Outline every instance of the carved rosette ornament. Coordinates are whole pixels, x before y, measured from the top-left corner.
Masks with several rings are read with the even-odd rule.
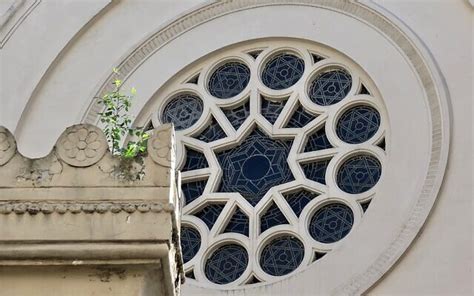
[[[155,127],[154,133],[148,143],[148,153],[153,160],[157,163],[163,166],[170,167],[170,164],[174,163],[173,154],[172,152],[174,143],[173,128],[171,124],[164,124],[156,129]]]
[[[12,135],[6,128],[2,127],[0,127],[0,166],[6,164],[14,155],[16,151],[16,143],[13,136]]]
[[[69,165],[77,167],[85,167],[90,166],[96,163],[101,159],[108,148],[106,138],[100,129],[92,125],[86,124],[76,125],[67,128],[66,130],[60,137],[56,145],[57,153],[60,158]]]

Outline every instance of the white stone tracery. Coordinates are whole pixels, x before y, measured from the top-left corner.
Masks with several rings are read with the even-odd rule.
[[[355,228],[364,214],[360,203],[374,198],[376,187],[360,194],[349,194],[339,189],[336,183],[336,173],[339,166],[352,155],[368,154],[376,157],[384,165],[385,151],[376,146],[387,137],[387,118],[384,105],[376,87],[362,69],[347,57],[332,49],[307,41],[292,39],[274,38],[230,47],[210,55],[177,74],[156,94],[147,115],[155,127],[161,124],[161,115],[166,104],[178,94],[187,93],[196,95],[203,100],[203,113],[198,121],[189,128],[176,132],[178,169],[183,166],[186,158],[185,146],[203,152],[209,164],[209,168],[182,172],[182,183],[204,179],[208,179],[203,195],[184,206],[182,223],[198,229],[201,236],[201,246],[199,251],[185,266],[187,271],[192,270],[198,282],[216,287],[231,288],[244,284],[253,276],[262,282],[269,283],[280,280],[288,275],[275,277],[264,272],[258,262],[259,255],[269,240],[284,234],[290,234],[301,240],[305,247],[305,255],[299,267],[289,275],[300,271],[313,262],[314,252],[328,252],[340,243],[324,244],[313,239],[308,231],[309,220],[320,207],[335,201],[341,202],[352,208]],[[254,208],[240,194],[216,192],[223,172],[213,151],[220,151],[240,143],[256,126],[275,139],[295,138],[287,162],[296,180],[271,188]],[[249,264],[243,275],[230,284],[217,286],[208,280],[204,273],[205,261],[219,247],[232,241],[245,247],[249,255]],[[356,105],[373,106],[381,115],[380,128],[366,143],[349,145],[340,140],[335,131],[337,121],[343,112]],[[343,69],[352,75],[352,86],[347,97],[340,102],[329,106],[320,106],[312,102],[307,94],[310,81],[319,74],[334,69]],[[261,78],[262,68],[269,59],[279,53],[293,53],[305,61],[305,68],[302,78],[294,85],[284,90],[273,90],[263,84]],[[207,85],[210,76],[216,68],[229,61],[239,61],[250,67],[251,77],[246,88],[239,94],[229,99],[217,99],[209,93]],[[304,209],[298,219],[282,195],[302,188],[319,194]],[[259,234],[259,218],[273,202],[277,204],[290,224],[275,226]],[[326,185],[307,179],[299,163],[302,163],[331,158],[326,172]],[[236,233],[221,233],[237,206],[249,217],[249,237]],[[199,219],[192,215],[210,202],[227,202],[211,230]],[[288,99],[274,126],[259,113],[262,95],[275,101]],[[243,104],[248,98],[250,103],[250,115],[236,131],[221,109]],[[323,127],[327,137],[334,148],[303,153],[307,135]],[[207,127],[213,116],[217,121],[228,137],[208,143],[200,141],[193,137]],[[317,117],[302,128],[284,128],[297,106],[302,105],[307,112]],[[360,94],[363,85],[370,90],[371,95]],[[312,54],[324,57],[322,61],[314,62]],[[248,52],[262,51],[255,60]],[[199,75],[197,84],[187,82]]]

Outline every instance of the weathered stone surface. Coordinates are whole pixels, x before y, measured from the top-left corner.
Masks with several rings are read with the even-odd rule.
[[[87,286],[82,295],[117,295],[118,286],[129,295],[175,295],[179,290],[180,281],[183,276],[178,243],[179,218],[175,176],[173,131],[170,125],[162,126],[153,131],[148,148],[148,154],[135,160],[125,162],[109,153],[105,137],[98,127],[86,124],[71,126],[61,135],[52,151],[45,157],[37,159],[26,158],[17,151],[14,137],[7,129],[0,127],[0,270],[2,291],[26,295],[47,295],[48,291],[27,288],[34,282],[43,279],[51,285],[63,285],[71,289]],[[12,281],[4,282],[5,274],[16,275]],[[76,277],[75,281],[67,281],[67,277]],[[28,272],[22,273],[23,267],[28,267]]]

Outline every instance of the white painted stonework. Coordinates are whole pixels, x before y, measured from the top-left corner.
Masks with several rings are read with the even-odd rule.
[[[313,264],[307,264],[288,276],[245,287],[238,284],[220,287],[202,280],[187,280],[182,289],[182,295],[315,295],[342,294],[409,295],[472,295],[472,139],[472,19],[474,15],[472,1],[462,0],[403,1],[373,0],[300,0],[158,1],[106,0],[82,1],[10,0],[0,4],[0,124],[10,129],[17,139],[19,152],[31,157],[39,157],[47,154],[65,127],[77,123],[98,123],[96,98],[111,86],[112,68],[118,67],[127,88],[134,86],[139,90],[132,111],[138,125],[160,123],[159,112],[170,94],[182,87],[183,79],[197,71],[206,72],[227,55],[247,60],[240,49],[261,48],[269,51],[280,48],[325,48],[327,55],[356,73],[375,94],[374,104],[382,111],[383,127],[373,140],[376,144],[384,135],[387,151],[375,150],[383,161],[383,172],[369,210],[357,220],[351,233],[326,256]],[[178,166],[183,162],[182,140],[187,134],[177,132]],[[323,112],[302,97],[304,106],[318,114]],[[201,129],[207,116],[203,117],[189,133]],[[213,110],[211,99],[205,97],[204,104]],[[330,121],[338,115],[334,110],[327,113]],[[247,93],[260,82],[250,81]],[[259,121],[253,116],[239,132],[249,127],[251,120]],[[202,249],[196,261],[204,258],[206,250]],[[343,153],[335,155],[334,166]],[[329,196],[336,197],[339,192],[330,192]],[[194,176],[183,175],[183,181]],[[183,220],[187,222],[185,206]],[[227,132],[234,133],[229,126]]]

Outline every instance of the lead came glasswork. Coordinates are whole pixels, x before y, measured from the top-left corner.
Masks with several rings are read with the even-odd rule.
[[[245,64],[238,62],[230,62],[221,66],[214,71],[209,80],[209,92],[214,96],[221,99],[227,99],[235,96],[242,92],[248,84],[250,79],[250,69]]]
[[[381,175],[381,164],[375,157],[368,155],[358,155],[353,157],[352,157],[343,163],[340,168],[337,175],[337,183],[341,190],[353,194],[358,194],[369,190],[375,186]]]
[[[181,229],[181,243],[183,255],[183,259],[184,263],[185,263],[191,260],[198,252],[200,248],[201,244],[201,237],[198,231],[191,227],[187,226],[183,226]]]
[[[283,236],[273,240],[268,244],[266,245],[261,254],[260,261],[261,268],[267,273],[274,276],[282,276],[290,273],[299,267],[304,257],[304,247],[302,242],[297,238],[290,236]]]
[[[205,267],[205,276],[212,282],[219,284],[227,284],[232,282],[239,278],[244,272],[248,264],[248,254],[244,247],[234,244],[230,244],[219,248],[207,259]]]
[[[186,154],[177,156],[182,162],[183,223],[182,242],[187,276],[212,285],[226,285],[221,289],[233,289],[260,282],[269,284],[311,264],[320,264],[318,259],[330,252],[335,243],[344,243],[344,239],[377,193],[374,189],[380,178],[385,156],[390,152],[390,146],[383,150],[376,146],[385,147],[379,134],[389,135],[385,121],[381,116],[385,109],[375,84],[356,64],[345,56],[325,47],[309,46],[309,42],[289,40],[282,49],[280,40],[274,43],[268,40],[258,44],[247,44],[230,50],[226,59],[225,52],[210,56],[211,63],[200,61],[178,74],[161,96],[166,98],[171,93],[186,94],[191,87],[202,106],[195,119],[176,132],[177,152]],[[172,100],[159,103],[171,109]],[[203,251],[205,258],[195,258],[198,251]],[[362,85],[370,86],[370,92],[363,91]],[[356,204],[357,211],[352,212],[351,204]],[[364,149],[355,150],[361,142]],[[259,253],[247,253],[247,248]],[[190,82],[190,77],[200,77]],[[208,121],[199,120],[204,115]],[[322,251],[321,244],[327,244]]]
[[[381,121],[380,116],[377,110],[369,106],[356,106],[344,112],[337,122],[337,134],[340,139],[349,144],[357,144],[362,143],[373,137],[379,128]]]
[[[318,210],[311,219],[309,227],[309,231],[312,237],[317,241],[324,243],[333,243],[339,241],[349,233],[352,227],[354,220],[353,211],[347,206],[340,203],[336,203],[327,205]]]
[[[196,123],[202,115],[203,109],[203,104],[200,98],[194,95],[188,94],[181,94],[172,98],[169,102],[165,107],[163,111],[162,120],[165,123],[173,123],[176,130],[182,130],[190,127]]]
[[[262,73],[262,80],[264,84],[268,87],[272,89],[279,90],[287,88],[295,84],[302,76],[305,68],[304,61],[300,58],[292,54],[281,54],[272,58],[265,66]]]
[[[223,173],[221,184],[218,191],[221,192],[238,192],[254,206],[258,203],[268,190],[274,186],[288,182],[294,179],[287,162],[288,154],[291,147],[292,141],[272,140],[260,130],[256,129],[238,146],[216,154]]]
[[[333,70],[319,74],[315,79],[311,82],[308,94],[309,98],[315,103],[322,106],[326,106],[331,105],[337,103],[343,99],[347,96],[351,88],[352,84],[352,79],[350,75],[344,70],[340,69],[338,70]]]

